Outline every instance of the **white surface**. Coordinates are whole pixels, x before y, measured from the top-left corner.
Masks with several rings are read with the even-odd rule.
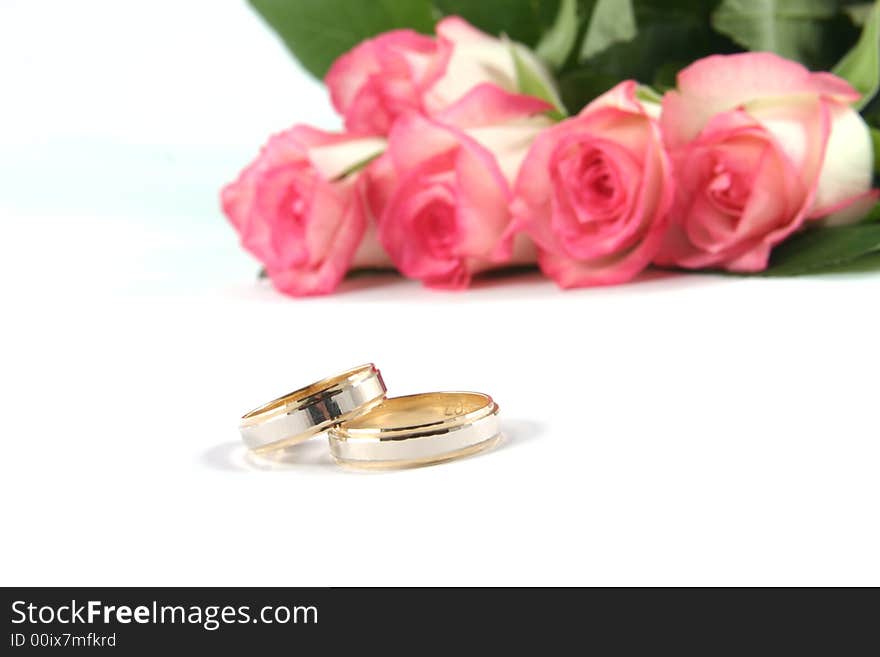
[[[255,268],[216,209],[216,189],[251,156],[266,133],[299,119],[333,125],[321,88],[301,74],[255,18],[239,3],[118,3],[5,3],[0,6],[0,74],[4,83],[0,153],[0,273],[4,282],[0,393],[4,403],[0,583],[5,585],[724,584],[880,584],[880,451],[877,412],[878,274],[756,281],[707,276],[658,277],[625,287],[563,293],[536,275],[486,283],[465,294],[432,293],[398,278],[354,279],[337,296],[303,301],[289,300],[254,282]],[[369,359],[380,365],[392,394],[458,387],[489,392],[500,402],[508,440],[495,452],[442,466],[386,474],[356,474],[332,466],[323,440],[310,443],[292,461],[271,467],[247,460],[235,430],[240,413],[290,388]],[[71,29],[73,15],[45,21],[46,12],[83,16],[92,8],[94,21]]]

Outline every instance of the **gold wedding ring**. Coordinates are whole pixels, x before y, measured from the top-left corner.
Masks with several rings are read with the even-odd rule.
[[[494,446],[500,438],[498,406],[488,395],[470,392],[433,392],[387,399],[370,410],[330,429],[329,440],[331,454],[338,463],[361,468],[401,468],[417,466],[464,457]]]
[[[242,418],[239,426],[242,439],[249,448],[256,451],[266,451],[299,443],[339,423],[361,414],[382,403],[386,395],[386,389],[380,371],[372,364],[367,364],[317,382],[289,393],[245,414]]]

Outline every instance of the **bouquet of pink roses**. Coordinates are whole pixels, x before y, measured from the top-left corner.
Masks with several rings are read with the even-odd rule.
[[[875,223],[873,124],[880,116],[871,103],[880,85],[880,6],[830,2],[836,12],[815,17],[813,37],[823,39],[823,21],[829,22],[828,53],[808,39],[792,37],[781,13],[763,24],[759,15],[736,13],[750,2],[665,3],[632,0],[540,3],[500,0],[479,3],[385,0],[374,7],[376,26],[356,20],[371,5],[350,0],[251,0],[309,69],[324,76],[333,104],[343,119],[344,132],[334,133],[299,125],[271,137],[256,159],[222,193],[223,210],[279,291],[295,295],[331,293],[352,268],[391,266],[433,288],[462,289],[481,271],[532,262],[564,288],[624,283],[650,266],[789,274],[819,271],[852,263],[876,263],[880,245],[880,223]],[[324,29],[346,24],[346,17],[358,26],[341,51],[315,49]],[[851,39],[832,72],[811,70],[840,55],[833,46],[844,36]],[[770,30],[778,54],[768,51],[760,29]],[[677,31],[689,42],[663,42]],[[450,8],[460,15],[435,16]]]

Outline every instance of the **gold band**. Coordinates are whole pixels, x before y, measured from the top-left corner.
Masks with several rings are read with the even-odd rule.
[[[305,440],[340,422],[347,420],[374,407],[385,399],[386,389],[379,370],[372,364],[367,364],[317,382],[287,394],[245,414],[240,421],[240,432],[243,440],[250,449],[260,451],[285,447]]]
[[[500,436],[497,404],[488,395],[469,392],[436,392],[391,398],[367,412],[332,428],[328,434],[331,453],[340,464],[364,468],[398,468],[418,466],[463,457],[486,449],[496,444]]]

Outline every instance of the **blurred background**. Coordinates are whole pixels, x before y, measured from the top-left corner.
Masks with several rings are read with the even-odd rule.
[[[0,7],[0,216],[7,228],[0,246],[0,271],[8,281],[27,276],[29,289],[19,291],[26,299],[34,289],[65,296],[98,293],[199,293],[231,286],[252,291],[259,264],[238,247],[238,239],[219,210],[218,191],[250,161],[270,134],[300,121],[331,130],[340,126],[323,85],[303,68],[246,0],[119,2],[111,0],[4,0]],[[678,67],[706,53],[771,47],[817,68],[829,67],[853,44],[859,32],[852,9],[871,7],[865,3],[830,3],[828,11],[812,6],[802,16],[779,9],[740,21],[746,8],[731,2],[621,2],[619,14],[593,0],[579,2],[582,16],[592,16],[589,29],[582,27],[586,60],[560,65],[560,91],[571,111],[623,78],[633,76],[661,90],[671,84]],[[489,10],[506,4],[476,4],[458,0],[433,0],[435,14],[460,12],[491,33],[505,32],[532,45],[555,21],[559,0],[531,4],[511,2],[509,12]],[[261,0],[254,3],[275,22],[295,32],[304,24],[285,2]],[[379,7],[375,14],[360,9],[358,30],[383,21]],[[333,48],[353,36],[341,29],[330,41]],[[326,68],[326,57],[310,64],[316,73]]]
[[[339,125],[321,83],[305,73],[248,5],[241,0],[124,2],[109,0],[5,0],[0,3],[0,200],[0,215],[5,225],[1,263],[8,282],[25,275],[55,292],[124,286],[120,292],[147,292],[175,280],[178,286],[215,287],[226,282],[251,283],[259,266],[237,246],[237,238],[218,209],[218,192],[254,155],[270,133],[301,121],[332,129]]]

